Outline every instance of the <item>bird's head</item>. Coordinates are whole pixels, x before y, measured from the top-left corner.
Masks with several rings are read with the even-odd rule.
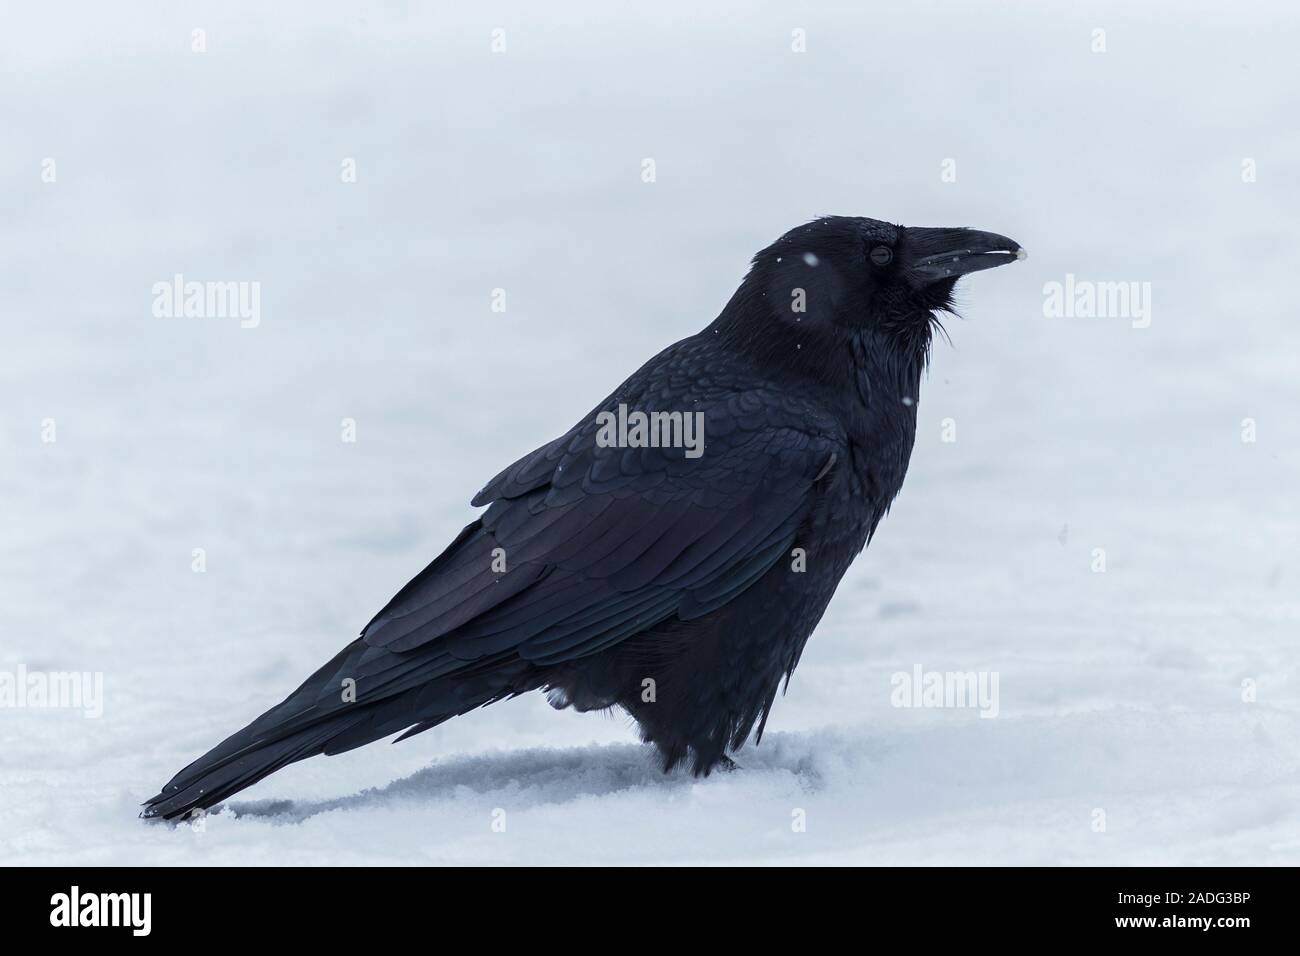
[[[818,346],[832,347],[847,335],[864,332],[924,359],[937,313],[950,309],[954,287],[959,277],[1025,258],[1023,247],[1006,236],[964,228],[906,227],[861,217],[824,217],[793,229],[754,256],[752,268],[720,320],[737,332],[766,338],[776,327],[782,340],[793,336],[815,352]]]

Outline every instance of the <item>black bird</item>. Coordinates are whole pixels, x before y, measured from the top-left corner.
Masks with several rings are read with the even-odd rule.
[[[828,217],[797,227],[757,254],[737,291],[712,325],[657,354],[563,435],[520,459],[491,480],[471,502],[488,508],[382,609],[355,639],[282,702],[181,771],[144,805],[146,817],[174,818],[216,803],[292,762],[320,753],[337,754],[405,729],[402,739],[494,701],[543,688],[555,706],[588,710],[622,706],[660,751],[665,771],[687,760],[696,775],[730,763],[726,752],[761,734],[783,677],[787,681],[846,568],[868,542],[902,486],[916,432],[918,392],[938,314],[948,309],[957,277],[1024,258],[1020,245],[1004,236],[965,229],[901,227],[866,218]]]

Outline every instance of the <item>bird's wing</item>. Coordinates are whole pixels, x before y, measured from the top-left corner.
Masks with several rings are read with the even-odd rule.
[[[597,440],[599,425],[596,411],[567,434],[521,459],[492,480],[473,500],[491,507],[430,565],[403,588],[363,630],[363,641],[372,648],[404,653],[421,647],[466,663],[507,653],[543,666],[591,654],[674,615],[688,621],[725,604],[759,578],[788,550],[812,503],[814,485],[822,479],[842,440],[837,424],[815,408],[764,389],[725,393],[691,406],[703,414],[704,447],[700,457],[690,458],[683,447],[603,447]]]
[[[340,753],[404,728],[406,737],[470,709],[535,687],[536,670],[597,652],[672,616],[693,619],[729,602],[783,557],[816,500],[814,490],[836,459],[844,440],[834,421],[817,410],[769,390],[720,390],[689,402],[705,415],[703,456],[688,459],[683,448],[601,447],[595,411],[565,436],[526,457],[494,479],[474,501],[491,506],[367,625],[361,639],[351,642],[279,704],[181,771],[148,804],[147,815],[174,817],[214,803],[290,763],[316,753]],[[672,407],[651,389],[627,400],[629,411]],[[682,376],[651,377],[679,396]],[[690,382],[707,378],[694,369]]]

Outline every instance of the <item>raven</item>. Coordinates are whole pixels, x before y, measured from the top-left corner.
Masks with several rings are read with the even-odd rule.
[[[742,283],[712,325],[654,356],[566,433],[520,459],[491,480],[471,501],[488,508],[378,613],[354,640],[280,703],[179,772],[145,806],[144,817],[174,818],[211,806],[290,763],[319,753],[336,754],[403,730],[400,740],[492,702],[542,688],[556,707],[625,709],[660,753],[665,771],[687,760],[696,775],[731,764],[727,752],[761,735],[783,677],[787,681],[847,566],[865,547],[902,485],[915,440],[918,392],[938,314],[949,309],[957,277],[1024,258],[1022,247],[1004,236],[967,229],[905,227],[858,217],[825,217],[793,229],[756,255]],[[695,441],[683,442],[683,422],[699,425]]]

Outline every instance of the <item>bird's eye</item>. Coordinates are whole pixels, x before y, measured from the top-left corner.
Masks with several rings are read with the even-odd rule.
[[[892,251],[889,247],[882,245],[877,245],[871,250],[870,255],[871,262],[878,266],[883,266],[887,265],[892,261],[893,255]]]

